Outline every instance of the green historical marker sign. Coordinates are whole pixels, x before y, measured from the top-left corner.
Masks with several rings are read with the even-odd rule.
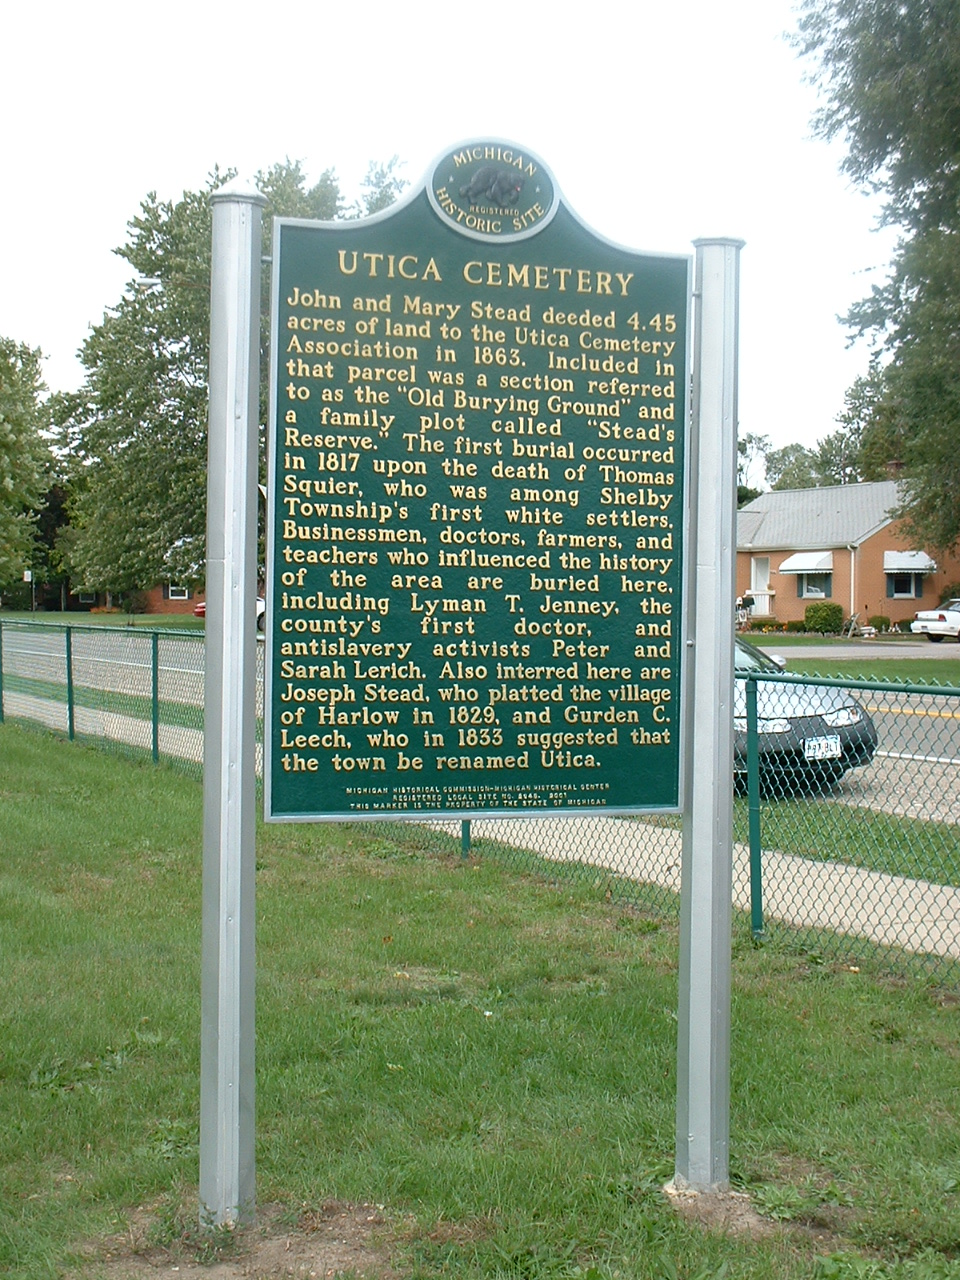
[[[515,144],[483,141],[461,145],[440,159],[421,188],[386,213],[354,223],[276,222],[274,244],[265,759],[266,814],[272,820],[548,812],[676,810],[680,804],[681,646],[690,258],[625,250],[587,230],[564,204],[543,162]]]

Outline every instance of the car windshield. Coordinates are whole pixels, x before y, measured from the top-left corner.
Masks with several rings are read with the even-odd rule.
[[[960,599],[952,599],[939,606],[940,610],[960,612]]]
[[[735,643],[735,671],[756,671],[779,672],[780,668],[767,655],[750,645],[738,639]]]

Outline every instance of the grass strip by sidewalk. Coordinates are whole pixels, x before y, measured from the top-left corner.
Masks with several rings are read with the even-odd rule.
[[[960,848],[956,825],[909,818],[849,804],[829,794],[765,799],[761,807],[762,849],[790,854],[815,861],[835,862],[884,874],[948,885],[960,885]],[[735,837],[748,844],[748,801],[739,798],[735,803]]]
[[[78,707],[150,721],[153,716],[152,696],[127,693],[74,683],[74,702]],[[67,702],[67,689],[64,683],[8,673],[3,679],[6,693],[16,693],[62,704]],[[160,724],[170,726],[203,729],[203,708],[201,704],[162,699],[157,703]]]
[[[804,944],[757,949],[739,940],[734,956],[732,1173],[784,1231],[756,1240],[726,1238],[677,1218],[658,1191],[672,1171],[677,941],[674,923],[636,912],[574,883],[515,873],[489,858],[462,863],[457,842],[417,826],[323,825],[262,828],[258,835],[258,1149],[260,1198],[298,1208],[333,1198],[378,1203],[396,1217],[395,1266],[416,1280],[445,1276],[522,1280],[809,1277],[826,1254],[834,1276],[855,1276],[865,1256],[883,1277],[955,1277],[960,1236],[957,1004],[920,985],[898,987],[863,972],[815,963]],[[0,957],[4,995],[0,1019],[0,1275],[18,1280],[97,1272],[74,1251],[110,1233],[136,1205],[151,1204],[156,1234],[181,1231],[180,1205],[196,1200],[199,1008],[201,789],[187,777],[0,725]]]
[[[45,611],[16,610],[4,608],[0,612],[0,623],[29,623],[48,626],[131,628],[146,630],[204,630],[205,622],[203,618],[196,618],[191,614],[140,614],[132,615],[122,611],[110,613],[92,613],[88,611]]]
[[[885,681],[895,685],[899,683],[930,685],[932,694],[940,687],[956,688],[960,682],[960,658],[954,660],[915,658],[847,658],[795,659],[791,653],[786,668],[789,673],[840,679]]]
[[[821,795],[817,793],[764,797],[761,804],[762,849],[768,852],[785,853],[818,862],[834,862],[884,874],[954,886],[960,884],[960,845],[955,824],[909,818],[847,803],[831,791]],[[733,839],[743,845],[749,845],[749,799],[739,795],[734,802]],[[682,818],[678,815],[636,818],[643,824],[681,831]]]

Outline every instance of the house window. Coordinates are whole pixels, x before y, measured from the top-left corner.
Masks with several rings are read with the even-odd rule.
[[[797,575],[797,583],[798,597],[802,599],[823,599],[830,598],[832,594],[832,573],[802,573]]]
[[[190,597],[189,590],[187,587],[183,587],[170,584],[167,591],[167,598],[172,601],[187,601]]]
[[[78,601],[83,604],[96,604],[97,597],[96,593],[81,591],[78,594]]]
[[[887,599],[921,599],[923,592],[923,575],[918,573],[901,572],[887,574]]]

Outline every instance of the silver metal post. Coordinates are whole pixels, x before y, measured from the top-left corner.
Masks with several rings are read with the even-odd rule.
[[[737,440],[737,352],[739,257],[742,241],[723,238],[696,240],[693,408],[690,452],[693,505],[688,541],[687,697],[686,778],[683,830],[679,1002],[676,1185],[706,1191],[728,1187],[729,1141],[733,757],[733,673]]]
[[[257,442],[259,407],[260,273],[263,197],[251,187],[234,181],[213,194],[206,598],[200,1144],[200,1219],[207,1226],[251,1220],[255,1209],[255,1081],[254,1076],[255,906],[255,717],[257,490]]]

